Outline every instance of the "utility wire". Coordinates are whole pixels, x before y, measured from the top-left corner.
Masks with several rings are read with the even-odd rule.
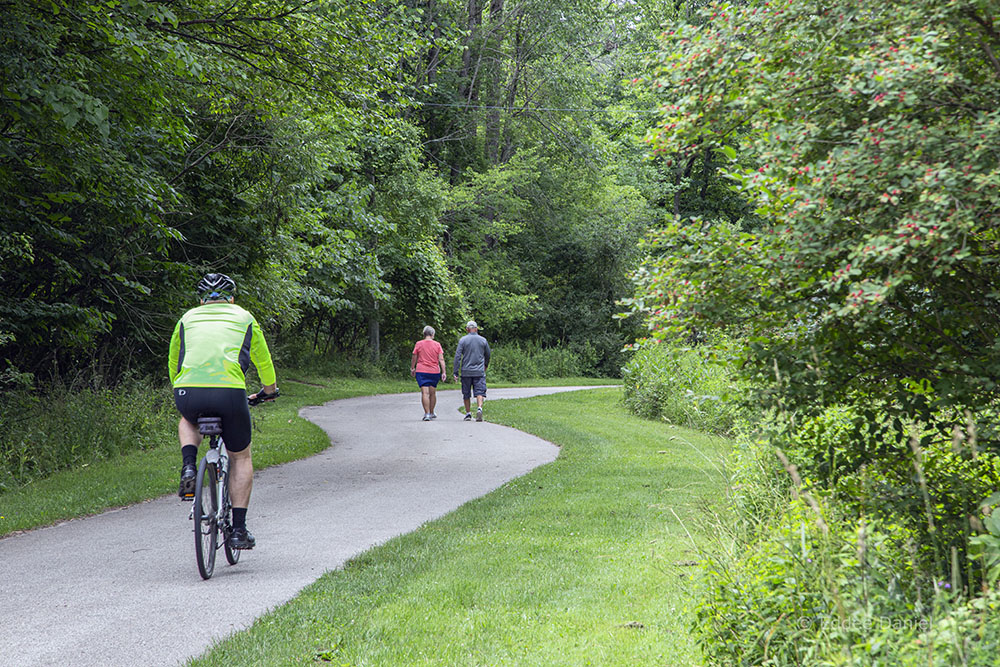
[[[557,108],[541,107],[509,107],[482,105],[475,106],[466,104],[448,104],[424,102],[418,102],[420,106],[451,108],[458,108],[470,110],[494,110],[517,111],[545,111],[568,112],[611,113],[658,113],[658,110],[620,109]]]

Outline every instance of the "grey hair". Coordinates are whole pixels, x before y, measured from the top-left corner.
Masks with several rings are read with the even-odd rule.
[[[424,327],[423,332],[424,337],[425,336],[429,336],[428,335],[433,337],[436,333],[434,328],[433,327],[428,325]]]

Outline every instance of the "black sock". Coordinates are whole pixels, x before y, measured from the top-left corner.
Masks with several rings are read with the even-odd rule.
[[[232,507],[232,523],[234,529],[245,528],[246,526],[246,522],[247,508],[240,508]]]
[[[182,456],[182,465],[196,465],[198,447],[195,445],[184,445],[181,450]]]

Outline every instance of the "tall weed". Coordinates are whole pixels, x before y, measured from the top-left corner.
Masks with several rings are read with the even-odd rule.
[[[748,415],[744,402],[745,387],[717,357],[713,358],[708,348],[676,347],[664,343],[639,350],[623,369],[624,404],[633,414],[650,419],[660,419],[682,426],[719,433],[731,433],[739,421]]]
[[[520,382],[532,379],[540,379],[564,377],[577,377],[583,375],[587,365],[584,358],[586,350],[578,351],[566,347],[546,348],[530,344],[506,344],[493,346],[488,374],[491,379],[510,382]]]
[[[967,543],[977,504],[998,482],[996,457],[990,452],[978,451],[971,439],[931,440],[913,424],[877,416],[884,412],[867,403],[836,406],[806,419],[774,414],[751,428],[747,424],[730,459],[730,493],[715,520],[717,543],[704,551],[697,626],[706,658],[712,665],[990,665],[1000,642],[1000,596],[991,589],[979,597],[983,566],[967,558]]]
[[[42,390],[17,389],[0,394],[0,492],[18,487],[62,469],[84,465],[97,460],[112,458],[136,449],[146,449],[176,440],[176,420],[171,395],[167,389],[152,387],[142,381],[128,380],[111,389],[57,384]]]

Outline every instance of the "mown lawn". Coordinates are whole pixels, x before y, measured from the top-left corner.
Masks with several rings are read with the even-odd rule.
[[[619,389],[602,389],[513,401],[490,401],[489,419],[531,432],[563,447],[557,460],[438,520],[354,558],[341,570],[329,572],[288,604],[269,613],[191,664],[198,665],[304,664],[363,665],[700,665],[691,633],[690,587],[696,543],[708,538],[701,521],[705,505],[724,496],[723,477],[715,466],[729,446],[725,440],[629,416],[620,406]]]

